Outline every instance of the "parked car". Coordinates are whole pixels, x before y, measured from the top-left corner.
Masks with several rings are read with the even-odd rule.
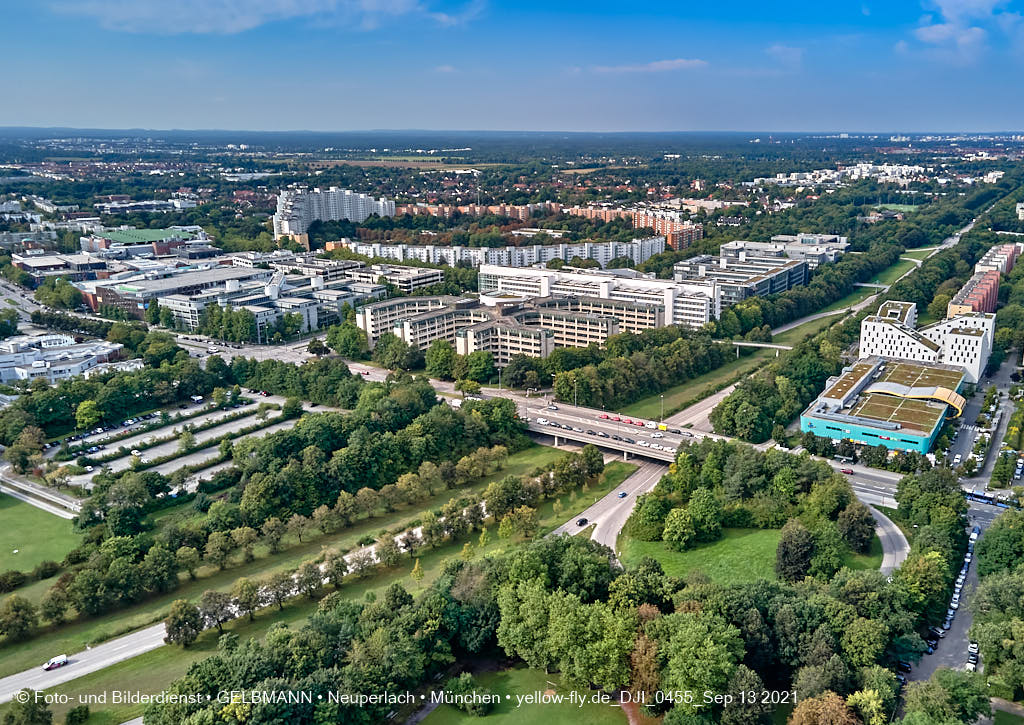
[[[901,672],[908,673],[912,671],[912,667],[911,664],[905,661],[899,661],[897,664],[897,669]]]
[[[945,631],[938,627],[930,627],[929,632],[940,639],[945,637]]]
[[[582,518],[577,519],[576,524],[581,527],[587,525],[588,523],[588,519],[584,517],[580,517]]]
[[[969,661],[965,664],[965,670],[969,672],[975,672],[977,668],[976,663],[973,663]]]
[[[845,468],[839,470],[841,473],[847,475],[851,475],[854,473],[853,469]]]
[[[979,650],[979,643],[972,641],[969,643],[968,652],[971,654],[978,654]]]

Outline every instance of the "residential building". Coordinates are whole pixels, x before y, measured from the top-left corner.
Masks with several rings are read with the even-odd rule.
[[[57,232],[50,230],[38,230],[34,231],[10,231],[0,232],[0,247],[11,249],[16,248],[26,242],[42,244],[54,244],[57,240]]]
[[[58,276],[71,281],[77,281],[96,278],[99,271],[106,269],[106,261],[86,254],[12,254],[12,265],[31,274],[33,287],[44,281],[47,277]]]
[[[880,358],[954,367],[962,371],[966,382],[977,383],[983,374],[993,347],[996,316],[990,313],[969,311],[920,328],[916,327],[916,305],[910,302],[888,301],[880,306],[877,313],[862,319],[858,356],[862,358]]]
[[[395,203],[384,198],[374,199],[367,195],[349,190],[332,187],[328,189],[291,189],[280,191],[277,202],[277,210],[273,218],[275,240],[287,236],[309,248],[307,229],[313,221],[349,220],[355,222],[364,222],[370,215],[395,216]]]
[[[1000,280],[1000,274],[997,270],[977,271],[952,298],[947,307],[947,317],[952,317],[969,312],[993,312],[997,306]]]
[[[567,207],[562,210],[565,214],[600,220],[606,222],[619,218],[629,218],[634,229],[652,228],[656,234],[664,235],[667,245],[674,249],[683,249],[703,237],[703,225],[690,221],[688,213],[673,209],[601,206],[576,207]]]
[[[333,246],[345,248],[354,253],[373,258],[388,258],[400,261],[415,260],[427,263],[455,266],[461,263],[479,267],[484,264],[514,267],[524,267],[547,263],[556,259],[569,262],[576,257],[598,261],[604,267],[615,258],[627,257],[635,264],[641,264],[654,255],[666,251],[665,237],[660,236],[626,242],[587,242],[503,247],[497,248],[373,243],[343,240]]]
[[[591,298],[626,302],[657,307],[662,311],[662,324],[678,324],[697,329],[720,315],[721,299],[718,284],[713,280],[682,282],[660,279],[631,270],[583,270],[568,268],[557,270],[538,268],[519,268],[484,264],[479,269],[479,290],[482,295],[506,295],[522,298],[552,297]]]
[[[841,375],[829,378],[825,389],[800,416],[801,431],[838,440],[846,439],[860,445],[873,446],[882,445],[891,450],[913,451],[924,454],[929,452],[945,420],[962,415],[966,400],[958,392],[965,378],[962,368],[885,360],[879,357],[867,357],[844,369]]]
[[[673,268],[674,278],[678,282],[714,281],[720,290],[722,307],[735,304],[753,296],[762,296],[779,293],[807,283],[809,276],[808,262],[801,260],[782,260],[778,258],[749,256],[746,251],[739,250],[736,257],[730,257],[724,252],[717,258],[710,255],[700,255],[676,263]]]
[[[196,202],[188,199],[174,198],[167,200],[153,200],[133,201],[123,198],[93,204],[96,211],[103,214],[125,214],[145,212],[150,213],[165,213],[190,208],[198,206]]]

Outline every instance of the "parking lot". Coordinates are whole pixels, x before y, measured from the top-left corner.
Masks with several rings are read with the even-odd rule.
[[[973,621],[969,610],[971,598],[978,584],[977,567],[972,557],[961,592],[961,596],[958,608],[948,630],[944,630],[945,637],[940,638],[933,654],[925,654],[917,664],[913,665],[908,677],[913,680],[927,680],[940,667],[962,670],[967,668],[969,653],[969,639],[967,634]],[[981,671],[981,662],[977,666]],[[941,622],[938,627],[943,628]]]

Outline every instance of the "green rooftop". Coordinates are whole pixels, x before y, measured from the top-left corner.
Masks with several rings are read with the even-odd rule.
[[[193,233],[177,229],[163,228],[165,229],[142,229],[105,231],[98,235],[117,243],[128,244],[151,243],[173,238],[184,239],[190,239],[194,237]]]

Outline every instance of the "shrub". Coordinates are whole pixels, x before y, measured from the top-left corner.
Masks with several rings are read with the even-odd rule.
[[[0,592],[4,593],[13,591],[26,583],[29,577],[26,574],[17,570],[10,570],[0,574]]]
[[[32,576],[38,580],[42,580],[50,578],[56,575],[60,571],[60,566],[56,561],[42,561],[33,569]]]

